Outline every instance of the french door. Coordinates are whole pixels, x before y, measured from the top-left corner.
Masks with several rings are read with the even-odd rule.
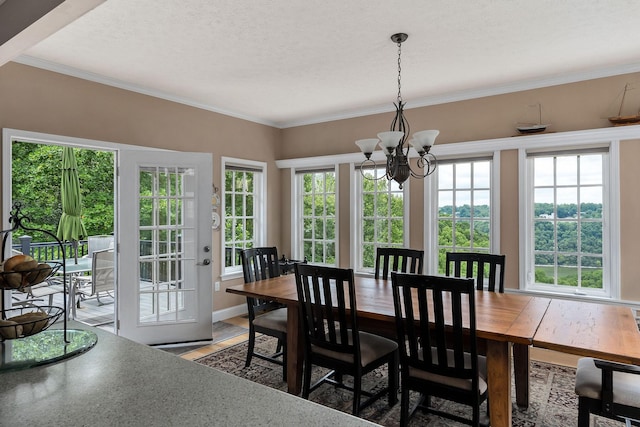
[[[119,154],[119,169],[118,186],[119,192],[117,224],[119,240],[118,254],[117,333],[132,340],[147,344],[158,344],[210,340],[212,336],[212,282],[211,255],[212,233],[211,223],[212,157],[204,153],[196,153],[122,150]]]

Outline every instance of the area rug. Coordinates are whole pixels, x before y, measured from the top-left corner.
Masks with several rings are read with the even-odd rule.
[[[577,408],[578,400],[574,392],[575,369],[539,362],[532,362],[530,406],[527,410],[519,409],[514,402],[512,426],[534,427],[547,426],[569,427],[577,425]],[[286,383],[282,381],[282,367],[254,357],[249,367],[244,367],[248,343],[244,342],[197,359],[196,362],[286,392]],[[310,400],[344,412],[351,413],[352,399],[351,393],[326,384],[311,394]],[[384,426],[398,426],[400,418],[400,404],[390,409],[385,396],[362,412],[360,417]],[[464,425],[439,417],[418,411],[412,420],[410,425],[449,426]],[[378,390],[386,385],[386,367],[382,367],[365,376],[363,387],[370,390]],[[444,410],[468,416],[469,412],[468,407],[433,398],[433,404]],[[266,336],[258,336],[256,342],[257,349],[265,353],[275,351],[276,339]],[[592,416],[592,426],[619,426],[622,424],[606,419]],[[317,367],[314,371],[314,377],[319,378],[325,371]],[[512,396],[515,403],[515,389],[512,385]],[[486,409],[483,404],[482,413],[486,415]],[[412,399],[417,399],[417,395],[412,395]]]

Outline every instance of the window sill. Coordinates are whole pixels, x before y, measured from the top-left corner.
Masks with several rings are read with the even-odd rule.
[[[220,280],[224,282],[225,281],[233,280],[244,277],[242,270],[237,272],[224,273],[220,276]]]

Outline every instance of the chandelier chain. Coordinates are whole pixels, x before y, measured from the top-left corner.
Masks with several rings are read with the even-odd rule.
[[[397,98],[399,106],[402,101],[401,88],[401,42],[397,42],[398,48],[398,80],[397,78],[398,84],[398,93]]]

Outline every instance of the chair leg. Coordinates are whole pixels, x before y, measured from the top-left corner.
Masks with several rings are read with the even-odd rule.
[[[585,398],[581,397],[579,398],[578,421],[578,427],[589,427],[590,417],[589,406],[588,402]]]
[[[311,382],[311,377],[312,365],[309,361],[307,357],[305,357],[304,368],[303,387],[302,396],[304,399],[308,399],[309,397]]]
[[[249,334],[248,347],[246,360],[245,367],[251,366],[250,365],[254,351],[255,339],[255,331],[253,327],[254,326],[250,326]]]
[[[286,339],[285,342],[282,347],[283,355],[282,357],[283,361],[283,382],[287,382],[287,352]]]
[[[405,427],[408,425],[409,419],[409,389],[404,387],[401,391],[401,409],[400,426]]]
[[[360,404],[362,389],[362,380],[361,375],[355,374],[353,380],[354,381],[353,388],[353,416],[359,416],[360,408]]]
[[[397,392],[398,394],[399,374],[399,356],[396,350],[391,357],[388,363],[388,376],[389,374],[388,383],[388,402],[390,407],[394,406],[398,401]]]

